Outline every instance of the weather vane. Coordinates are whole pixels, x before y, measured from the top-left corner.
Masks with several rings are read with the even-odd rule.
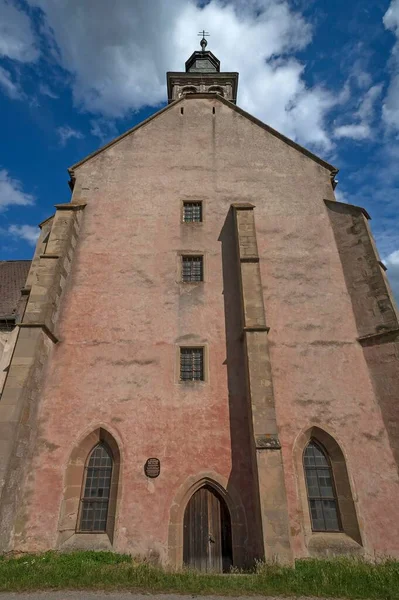
[[[203,31],[198,33],[199,36],[202,36],[202,38],[200,42],[201,47],[203,52],[205,52],[205,51],[207,44],[206,36],[209,36],[210,34],[204,30]]]

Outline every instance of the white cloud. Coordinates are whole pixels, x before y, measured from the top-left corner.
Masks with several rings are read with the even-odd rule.
[[[387,257],[386,262],[386,266],[391,265],[398,266],[399,268],[399,250],[396,250],[393,252]]]
[[[8,227],[8,232],[13,236],[26,241],[31,244],[35,245],[38,238],[40,232],[37,226],[23,225],[12,225]]]
[[[392,0],[390,5],[388,9],[383,18],[383,22],[386,28],[391,30],[397,33],[399,29],[399,0]]]
[[[0,169],[0,212],[4,211],[9,206],[15,205],[26,206],[34,204],[34,196],[23,191],[22,184],[19,180],[13,179],[5,169]]]
[[[61,146],[65,146],[67,142],[71,139],[75,138],[76,139],[83,139],[84,135],[80,132],[74,129],[67,125],[68,126],[62,126],[57,128],[57,132],[59,136]]]
[[[381,95],[383,88],[383,84],[376,84],[378,85],[371,86],[367,92],[364,96],[360,104],[356,115],[361,121],[365,122],[369,122],[374,118],[375,112],[376,104]]]
[[[2,67],[0,65],[0,87],[10,98],[15,99],[20,99],[23,97],[23,93],[18,84],[12,81],[11,73]]]
[[[383,116],[387,126],[395,129],[399,129],[399,0],[392,0],[390,5],[383,18],[383,22],[386,29],[391,30],[396,36],[396,42],[393,48],[390,61],[391,78],[387,94],[383,106]]]
[[[39,56],[39,52],[36,45],[29,18],[26,13],[18,9],[13,0],[0,0],[0,57],[3,56],[23,62],[31,62],[36,60]]]
[[[390,283],[397,302],[399,307],[399,250],[395,250],[386,258],[384,262],[387,267],[388,271],[387,272]]]
[[[55,93],[53,92],[49,86],[43,83],[42,82],[39,86],[39,92],[43,95],[50,97],[52,99],[57,99],[60,97]]]
[[[94,136],[99,138],[103,144],[113,139],[118,135],[118,131],[114,122],[110,120],[103,118],[98,118],[90,121],[91,128],[90,133]]]
[[[349,203],[346,193],[338,189],[335,189],[334,193],[337,201],[340,202],[345,203]]]
[[[345,53],[346,57],[350,53],[352,65],[350,66],[349,73],[349,79],[360,89],[365,89],[371,87],[373,80],[371,75],[369,72],[369,50],[366,44],[362,40],[358,41],[355,41],[352,47],[349,51],[346,49]]]
[[[375,118],[376,104],[382,92],[383,86],[382,84],[377,84],[369,88],[360,101],[356,111],[354,112],[353,116],[355,123],[343,125],[336,127],[334,131],[334,136],[337,138],[350,138],[356,140],[363,140],[372,137],[373,133],[372,125]]]
[[[192,0],[150,0],[118,0],[110,11],[108,0],[96,0],[96,11],[92,10],[92,4],[75,0],[56,2],[49,0],[27,0],[31,5],[42,9],[45,15],[45,31],[53,33],[62,66],[73,75],[73,94],[76,105],[94,114],[112,119],[124,116],[146,105],[155,106],[166,101],[165,73],[169,70],[184,70],[184,62],[198,45],[197,32],[208,22],[212,35],[208,47],[221,60],[222,71],[240,71],[239,105],[287,135],[303,143],[326,149],[331,146],[324,122],[326,114],[337,100],[333,95],[319,87],[307,88],[303,76],[304,66],[291,55],[295,51],[304,48],[312,39],[309,25],[300,14],[290,9],[288,0],[237,0],[229,4],[221,0],[212,0],[202,9]],[[95,135],[101,137],[100,130],[94,127]]]
[[[337,127],[334,132],[335,137],[340,138],[351,138],[357,140],[362,140],[367,139],[370,135],[370,129],[368,125],[358,124],[356,125],[346,125]]]
[[[385,121],[387,125],[395,129],[399,129],[399,74],[392,77],[387,95],[384,102],[383,109],[383,116]]]
[[[357,63],[355,68],[352,71],[352,75],[356,81],[357,84],[359,88],[364,88],[370,86],[372,82],[372,78],[370,74],[366,71],[362,70],[359,66],[359,63]]]

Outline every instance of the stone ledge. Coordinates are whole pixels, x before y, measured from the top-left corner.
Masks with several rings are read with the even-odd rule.
[[[397,341],[399,341],[399,328],[394,328],[384,331],[371,334],[364,336],[358,337],[357,340],[363,347],[386,343]]]
[[[387,271],[387,268],[385,264],[380,260],[377,261],[381,268],[385,271]]]
[[[334,201],[326,199],[324,199],[324,201],[328,207],[335,208],[333,207],[340,208],[344,208],[348,213],[353,212],[361,213],[365,216],[367,220],[371,220],[371,218],[368,212],[363,207],[359,207],[359,206],[346,203],[344,203],[334,200]]]
[[[363,547],[344,532],[339,532],[335,533],[331,532],[313,532],[307,543],[309,554],[313,557],[323,557],[325,558],[338,555],[362,555],[364,551]]]
[[[87,204],[87,203],[79,203],[74,204],[70,203],[63,203],[61,204],[56,204],[54,205],[57,210],[72,210],[76,211],[77,210],[84,209]]]
[[[251,256],[241,256],[240,258],[240,262],[243,263],[259,263],[260,261],[259,256],[257,255],[253,255]]]
[[[244,325],[243,330],[244,333],[249,332],[264,332],[268,333],[270,331],[270,327],[266,326],[245,326]]]
[[[208,384],[208,382],[206,379],[200,380],[182,380],[180,379],[176,382],[180,385],[187,386],[198,386],[198,388],[203,387],[203,386]]]
[[[54,218],[54,214],[50,216],[40,223],[39,222],[39,227],[41,230],[43,226],[49,221]]]
[[[281,445],[279,440],[278,435],[268,434],[255,435],[255,445],[257,450],[263,450],[267,449],[274,450],[281,450]]]
[[[236,203],[232,203],[231,206],[232,207],[238,210],[251,210],[255,208],[255,205],[251,203],[245,202],[241,203],[237,202]]]
[[[43,331],[55,344],[59,342],[59,340],[52,331],[48,328],[46,324],[42,323],[30,323],[27,322],[23,323],[18,323],[17,326],[21,328],[41,328]]]
[[[66,541],[60,544],[59,549],[66,550],[104,550],[113,551],[113,547],[107,533],[78,533],[74,532]]]

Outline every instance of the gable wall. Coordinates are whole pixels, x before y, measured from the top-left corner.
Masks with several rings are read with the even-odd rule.
[[[261,554],[253,482],[244,370],[239,326],[238,290],[232,284],[235,276],[233,230],[228,210],[233,202],[250,202],[254,205],[271,359],[277,416],[283,451],[294,555],[306,555],[302,512],[293,460],[295,439],[313,424],[330,431],[345,452],[366,548],[382,552],[395,550],[393,515],[381,514],[381,506],[397,494],[397,478],[389,445],[361,350],[356,341],[356,325],[324,199],[334,199],[327,170],[216,100],[187,99],[78,168],[73,201],[87,202],[68,290],[61,310],[58,335],[61,341],[54,349],[40,408],[40,445],[34,449],[36,474],[28,483],[24,514],[29,514],[18,541],[19,549],[55,547],[59,541],[58,518],[65,483],[62,476],[73,448],[91,431],[105,426],[121,444],[121,480],[114,545],[117,550],[166,556],[170,507],[179,490],[190,476],[212,475],[209,465],[233,492],[238,490],[247,517],[251,543],[246,543],[249,558]],[[178,382],[177,351],[179,344],[205,344],[209,358],[209,378],[205,384],[185,385]],[[194,286],[179,284],[179,252],[205,252],[205,283]],[[181,203],[183,199],[204,201],[204,222],[200,227],[180,224]],[[161,459],[161,477],[148,481],[142,471],[147,458],[154,456]],[[369,454],[372,476],[364,468],[364,455]],[[41,517],[44,509],[47,515],[45,529]]]

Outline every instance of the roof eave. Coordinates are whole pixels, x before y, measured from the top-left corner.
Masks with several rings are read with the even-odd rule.
[[[43,226],[49,221],[54,218],[54,214],[50,216],[44,220],[40,223],[39,224],[38,226],[41,230]]]
[[[117,143],[127,136],[150,122],[160,115],[179,103],[184,100],[190,100],[198,98],[206,98],[213,97],[231,108],[243,116],[286,143],[322,166],[330,172],[333,177],[339,172],[337,168],[305,148],[245,111],[229,100],[216,93],[206,92],[208,93],[201,93],[185,95],[171,102],[155,113],[148,118],[109,142],[70,167],[68,169],[73,185],[75,178],[74,171],[87,161],[95,157],[103,151]]]
[[[150,122],[158,116],[173,106],[179,103],[184,98],[180,98],[165,106],[155,113],[146,119],[112,140],[106,144],[84,158],[68,168],[68,172],[70,175],[73,182],[75,178],[74,175],[74,170],[80,166],[84,163],[118,142],[136,130],[142,127]]]
[[[331,174],[335,176],[339,171],[337,168],[302,146],[279,132],[270,126],[264,123],[229,100],[217,93],[213,94],[208,92],[206,93],[190,94],[184,97],[187,99],[204,98],[211,96],[209,95],[214,95],[218,100],[229,106],[234,110],[246,118],[247,118],[273,135],[299,151],[303,154],[312,159],[331,172]]]
[[[194,63],[196,58],[209,58],[211,63],[215,66],[216,72],[220,72],[220,62],[214,54],[210,51],[194,51],[187,61],[185,62],[185,66],[186,72],[190,72],[189,71],[190,66]]]
[[[363,207],[357,205],[349,204],[351,203],[340,202],[336,200],[332,200],[324,199],[324,201],[327,205],[332,207],[336,206],[337,207],[341,207],[358,212],[362,213],[367,220],[371,220],[371,217],[367,210]]]

